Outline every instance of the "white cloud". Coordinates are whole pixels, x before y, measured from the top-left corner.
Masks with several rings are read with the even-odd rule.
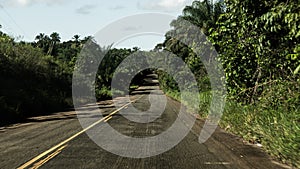
[[[112,10],[120,10],[125,8],[126,7],[121,5],[117,5],[110,8]]]
[[[88,5],[85,5],[77,9],[76,8],[76,13],[81,14],[85,14],[83,15],[90,14],[92,10],[92,9],[96,8],[96,5],[90,5],[92,4]]]
[[[187,1],[185,0],[163,0],[157,4],[157,6],[165,8],[176,8],[181,6]]]
[[[51,5],[64,3],[69,1],[67,0],[0,0],[1,3],[5,5],[11,6],[15,6],[24,7],[40,3],[41,4]]]
[[[143,9],[154,10],[156,10],[171,11],[176,11],[180,10],[184,7],[189,4],[191,4],[192,0],[157,0],[153,1],[148,1],[147,3],[139,4],[137,5]]]

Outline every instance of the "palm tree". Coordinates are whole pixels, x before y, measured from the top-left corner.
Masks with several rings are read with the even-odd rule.
[[[74,40],[74,45],[75,43],[76,48],[80,46],[82,41],[80,39],[80,35],[74,35],[72,39]]]
[[[50,41],[50,37],[49,36],[44,34],[45,33],[41,33],[35,37],[36,42],[37,40],[36,44],[37,42],[37,47],[42,48],[45,53],[48,52],[50,44],[49,45]]]
[[[47,55],[52,55],[53,54],[53,50],[54,50],[56,44],[59,43],[61,38],[60,37],[58,33],[56,32],[54,32],[50,35],[51,39],[51,44],[49,49]]]
[[[35,40],[37,40],[37,46],[41,48],[43,48],[45,39],[45,34],[43,33],[41,33],[35,37]]]
[[[205,0],[203,1],[194,1],[190,6],[186,6],[183,11],[183,14],[176,19],[172,21],[170,25],[174,28],[166,34],[166,39],[162,45],[164,50],[170,51],[179,56],[184,60],[188,59],[188,57],[193,57],[193,56],[187,46],[182,43],[171,35],[175,33],[177,38],[187,39],[185,38],[194,36],[194,31],[187,30],[187,21],[191,23],[200,28],[205,35],[209,35],[209,29],[214,28],[219,17],[225,11],[222,0],[220,0],[214,4],[212,0]]]
[[[79,38],[80,40],[80,35],[74,35],[72,39],[74,39],[75,42],[79,42],[80,41]]]
[[[59,40],[61,39],[58,33],[57,32],[53,32],[50,36],[51,37],[51,41],[55,43],[54,44],[61,41]]]
[[[35,41],[36,40],[40,41],[44,39],[45,35],[44,33],[41,33],[35,37]]]
[[[221,0],[214,4],[213,3],[213,2],[209,0],[205,0],[203,1],[194,1],[191,6],[186,6],[183,11],[183,15],[182,18],[193,23],[194,24],[200,27],[204,34],[208,35],[208,31],[209,29],[214,27],[219,17],[223,12],[224,14],[223,1]]]

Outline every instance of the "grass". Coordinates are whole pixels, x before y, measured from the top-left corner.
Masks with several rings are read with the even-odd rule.
[[[280,160],[284,163],[300,168],[300,133],[300,106],[299,102],[300,96],[299,86],[295,88],[298,84],[288,84],[284,83],[280,83],[265,89],[265,91],[261,96],[258,102],[251,104],[243,104],[239,103],[233,99],[227,99],[222,118],[220,122],[220,126],[230,132],[240,136],[249,142],[262,144],[264,150],[274,157]],[[206,118],[209,111],[211,99],[211,91],[200,93],[199,113],[202,118]],[[168,90],[164,92],[169,96],[177,100],[181,101],[180,93],[177,91],[172,91]],[[187,104],[184,100],[183,104]]]
[[[292,110],[288,111],[285,108],[281,107],[275,110],[271,108],[264,108],[261,104],[253,105],[242,105],[237,103],[233,101],[229,101],[226,105],[225,109],[220,125],[223,128],[225,128],[229,131],[242,137],[246,140],[259,143],[263,145],[263,149],[273,156],[279,159],[284,163],[300,167],[299,159],[300,155],[299,150],[300,149],[299,142],[300,144],[299,135],[299,109]]]

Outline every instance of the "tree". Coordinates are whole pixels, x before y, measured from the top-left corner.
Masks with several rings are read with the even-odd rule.
[[[78,48],[81,44],[80,35],[74,35],[72,39],[73,39],[75,44],[73,45],[76,46],[72,48],[75,48],[75,50],[78,49]]]
[[[37,42],[36,41],[36,46],[40,48],[45,52],[43,53],[47,53],[49,49],[50,41],[51,40],[49,36],[44,34],[45,33],[41,33],[35,37],[35,39]]]
[[[56,55],[55,50],[55,45],[60,42],[60,38],[61,39],[58,33],[57,32],[53,32],[50,36],[51,38],[51,42],[50,47],[48,51],[47,55]]]
[[[221,16],[216,28],[210,32],[213,43],[218,47],[221,60],[226,74],[227,85],[231,94],[241,94],[240,99],[253,102],[258,95],[263,91],[263,84],[267,84],[275,80],[282,79],[288,79],[294,76],[292,73],[300,63],[300,57],[293,58],[297,47],[300,41],[300,31],[298,27],[300,24],[300,17],[299,13],[300,5],[295,1],[287,1],[283,0],[269,1],[261,0],[257,1],[247,0],[233,0],[227,1],[227,12]]]
[[[170,25],[174,28],[170,31],[166,33],[165,38],[166,37],[165,41],[161,44],[157,45],[155,50],[165,50],[170,52],[176,55],[186,62],[187,64],[194,73],[198,80],[198,84],[204,92],[210,88],[209,81],[206,70],[201,60],[193,51],[191,46],[187,46],[171,35],[175,33],[177,37],[183,38],[195,36],[192,31],[187,30],[186,21],[200,28],[205,35],[209,35],[209,30],[216,28],[216,23],[220,15],[225,12],[224,3],[221,1],[214,3],[208,0],[203,1],[194,1],[191,6],[186,6],[183,11],[183,14],[176,19],[172,21]],[[169,76],[164,74],[160,74],[160,82],[163,84],[175,84]],[[166,85],[165,87],[171,90],[176,90],[176,85]]]
[[[186,20],[186,21],[190,22],[196,26],[200,27],[202,31],[205,35],[208,35],[208,31],[209,29],[213,29],[216,27],[216,23],[220,15],[225,12],[224,3],[223,1],[219,1],[215,3],[213,3],[208,0],[203,0],[205,1],[194,1],[191,6],[186,6],[183,11],[183,15],[179,16],[177,19],[172,21],[170,25],[176,30],[179,30],[183,32],[187,30],[180,30],[182,28],[181,27],[185,28],[184,23],[182,20]],[[176,54],[181,51],[184,51],[185,55],[188,54],[186,49],[182,49],[183,45],[175,39],[174,39],[169,36],[174,31],[169,31],[166,35],[166,39],[163,45],[165,49],[171,51]],[[188,56],[183,56],[184,58]],[[181,36],[185,36],[187,35],[183,35]]]
[[[80,35],[74,35],[72,39],[76,41],[74,42],[79,42],[80,38]]]
[[[35,40],[40,41],[44,40],[45,36],[45,34],[43,33],[41,33],[35,37]]]
[[[219,1],[215,4],[209,0],[206,0],[202,1],[194,1],[191,6],[186,6],[183,11],[183,16],[181,16],[182,18],[191,22],[197,26],[199,26],[205,35],[208,35],[208,30],[211,28],[215,27],[215,24],[222,13],[224,13],[225,8],[224,7],[224,3],[221,1]]]

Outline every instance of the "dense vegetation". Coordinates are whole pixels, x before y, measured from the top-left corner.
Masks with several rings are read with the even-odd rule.
[[[283,161],[300,167],[299,158],[300,154],[299,149],[300,95],[300,81],[299,76],[300,58],[299,54],[300,50],[299,40],[300,36],[300,5],[299,1],[276,0],[272,1],[261,0],[257,1],[249,0],[237,0],[219,1],[214,4],[207,0],[203,1],[194,1],[191,6],[184,7],[183,14],[170,24],[175,28],[166,34],[166,39],[163,43],[156,46],[157,50],[165,50],[170,51],[176,54],[184,60],[195,74],[199,84],[201,100],[199,113],[205,118],[207,114],[211,96],[209,79],[203,65],[192,49],[186,46],[177,40],[168,36],[173,31],[181,32],[180,21],[184,19],[200,27],[213,45],[219,54],[218,58],[224,68],[226,81],[228,92],[227,101],[223,117],[221,122],[221,126],[232,132],[237,134],[250,141],[256,143],[261,143],[268,152]],[[161,87],[171,96],[180,99],[179,92],[175,82],[167,74],[160,72],[160,77]],[[182,36],[191,36],[187,34]]]
[[[47,113],[64,108],[70,104],[70,101],[66,99],[70,96],[70,90],[71,68],[64,62],[52,56],[45,54],[41,48],[35,47],[35,43],[27,43],[21,42],[17,43],[12,38],[1,32],[0,35],[0,70],[1,68],[0,77],[1,81],[0,86],[0,100],[1,124],[9,123],[12,120],[16,121],[28,116]]]
[[[35,42],[17,42],[12,38],[0,31],[0,82],[0,125],[3,125],[19,121],[31,116],[38,115],[42,115],[56,111],[60,111],[72,107],[72,76],[75,63],[78,56],[85,43],[93,37],[87,37],[81,40],[79,35],[75,35],[71,41],[61,42],[59,34],[55,32],[49,36],[42,33],[36,36]],[[132,49],[107,49],[107,53],[100,67],[96,80],[95,90],[97,99],[105,99],[111,97],[110,86],[110,81],[115,69],[124,58],[133,52],[138,50],[138,48]]]

